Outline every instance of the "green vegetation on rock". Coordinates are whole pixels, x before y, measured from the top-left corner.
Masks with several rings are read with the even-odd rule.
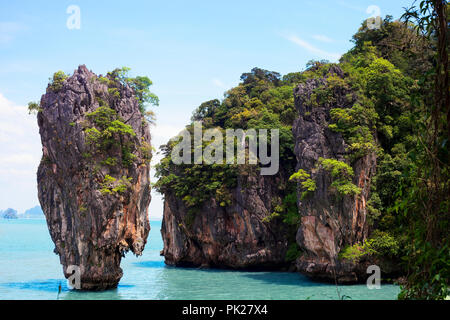
[[[124,123],[122,119],[118,115],[116,111],[107,106],[104,105],[99,107],[93,112],[86,114],[87,119],[89,120],[88,123],[84,123],[84,128],[87,143],[93,147],[91,152],[95,154],[101,155],[109,150],[116,148],[121,150],[120,156],[122,164],[130,167],[136,157],[132,150],[136,149],[135,142],[130,138],[136,136],[136,134],[131,126]],[[117,163],[117,158],[113,157],[108,157],[100,162],[103,164],[109,166],[115,166]]]
[[[298,171],[290,176],[289,180],[295,180],[299,181],[304,191],[303,192],[300,199],[304,199],[310,193],[315,191],[316,189],[316,184],[314,180],[310,178],[311,176],[310,174],[306,173],[303,169],[299,169]]]
[[[43,110],[41,108],[39,103],[35,102],[29,102],[28,105],[28,110],[29,114],[35,114]]]
[[[55,72],[52,78],[49,78],[49,89],[55,92],[61,90],[63,83],[69,76],[67,75],[62,71],[58,71],[56,72]]]
[[[148,77],[144,76],[139,76],[132,78],[127,75],[131,69],[127,67],[123,67],[121,68],[117,68],[112,71],[107,73],[107,77],[101,77],[100,81],[103,83],[108,85],[108,92],[114,96],[120,99],[120,93],[117,88],[121,85],[124,86],[128,86],[133,89],[139,104],[139,108],[142,114],[146,115],[146,105],[148,104],[156,106],[159,104],[159,98],[155,94],[151,92],[149,88],[153,83]]]
[[[400,245],[398,240],[388,233],[377,230],[372,234],[371,238],[366,240],[362,243],[358,243],[351,246],[347,246],[339,253],[339,258],[343,260],[349,260],[355,263],[365,257],[371,256],[382,257],[393,257],[397,256],[400,251]]]
[[[104,195],[118,193],[120,194],[125,192],[127,189],[131,187],[131,184],[132,178],[124,176],[119,179],[117,179],[107,174],[104,178],[103,182],[101,183],[101,187],[100,192]]]
[[[297,113],[294,107],[293,90],[295,84],[291,78],[287,79],[281,78],[280,74],[257,68],[255,68],[249,73],[244,73],[241,77],[241,82],[238,86],[227,91],[223,101],[215,100],[208,101],[200,105],[193,114],[192,121],[201,121],[203,130],[211,128],[216,128],[224,133],[227,128],[244,129],[280,129],[280,161],[284,163],[288,170],[293,170],[295,163],[295,158],[293,152],[294,145],[292,131],[292,124]],[[214,198],[220,206],[231,205],[231,189],[236,188],[238,175],[247,176],[258,174],[259,168],[251,165],[240,165],[214,164],[208,165],[184,164],[175,166],[171,161],[170,153],[177,141],[172,141],[162,148],[164,157],[156,167],[156,174],[159,179],[155,184],[155,188],[162,193],[170,189],[185,202],[188,207],[200,207],[206,200]],[[277,208],[285,213],[290,205],[282,204]],[[191,124],[186,127],[187,131],[193,132],[193,125]],[[203,149],[207,147],[210,141],[203,141]],[[275,210],[272,219],[280,213]]]
[[[83,158],[94,164],[93,169],[94,174],[99,173],[102,167],[107,167],[109,172],[114,172],[118,166],[130,167],[134,165],[149,165],[152,153],[151,147],[142,136],[140,141],[131,125],[125,123],[114,107],[121,98],[125,98],[120,95],[128,87],[132,89],[139,104],[139,110],[142,114],[144,120],[146,115],[153,112],[146,110],[148,104],[157,105],[159,100],[149,89],[152,83],[148,77],[129,78],[128,73],[130,68],[122,67],[107,73],[106,77],[101,76],[91,78],[91,83],[98,82],[108,87],[106,92],[95,92],[95,100],[99,106],[93,111],[85,114],[85,120],[80,123],[85,135],[86,143],[89,148],[83,153]],[[123,194],[131,184],[131,178],[125,176],[116,178],[107,173],[100,183],[100,191],[103,195],[112,194]],[[69,126],[75,126],[75,123],[70,123]]]
[[[319,158],[318,164],[322,168],[330,173],[333,180],[331,187],[336,189],[337,193],[341,195],[357,195],[362,191],[357,186],[352,183],[352,178],[354,174],[353,169],[349,165],[344,162],[333,159],[329,159]]]

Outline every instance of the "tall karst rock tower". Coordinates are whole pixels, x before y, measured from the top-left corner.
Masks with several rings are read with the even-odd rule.
[[[151,156],[150,135],[149,126],[139,107],[139,101],[134,90],[119,78],[113,76],[99,77],[81,65],[70,78],[57,73],[41,99],[38,121],[43,149],[43,155],[37,174],[39,199],[47,220],[49,230],[66,277],[72,275],[67,266],[78,266],[81,274],[81,290],[99,290],[116,287],[122,276],[121,259],[129,249],[136,255],[142,255],[149,231],[148,208],[151,199],[150,191],[149,167]]]
[[[372,179],[376,172],[377,159],[375,149],[359,153],[353,150],[341,133],[332,126],[333,113],[350,107],[357,102],[357,95],[346,85],[344,72],[337,65],[332,65],[323,78],[309,79],[294,89],[295,103],[299,116],[294,123],[293,130],[296,143],[295,152],[297,158],[298,180],[298,204],[301,221],[296,237],[303,254],[297,259],[297,267],[299,271],[314,278],[348,283],[361,281],[367,277],[365,265],[341,261],[338,257],[339,252],[346,246],[364,241],[368,234],[368,203]],[[321,100],[320,96],[327,97]]]

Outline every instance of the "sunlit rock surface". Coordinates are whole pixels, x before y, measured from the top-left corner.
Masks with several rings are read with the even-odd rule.
[[[134,91],[128,86],[119,86],[118,90],[108,90],[108,85],[84,66],[80,66],[69,78],[62,82],[59,89],[47,88],[47,93],[41,97],[41,110],[38,114],[38,122],[43,150],[43,156],[37,174],[39,200],[46,217],[49,230],[66,277],[72,275],[66,271],[69,265],[79,266],[81,273],[81,289],[92,290],[99,290],[116,287],[122,276],[121,259],[127,251],[131,250],[135,255],[141,255],[150,229],[148,217],[148,206],[151,200],[150,191],[149,164],[151,155],[149,126],[140,111]],[[94,126],[89,114],[97,110],[102,105],[107,105],[125,125],[131,126],[134,134],[121,135],[111,130],[113,143],[99,150],[100,140],[89,144],[86,131]]]

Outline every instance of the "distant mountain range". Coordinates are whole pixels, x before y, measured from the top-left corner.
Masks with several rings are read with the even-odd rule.
[[[34,207],[29,209],[24,212],[19,214],[16,209],[10,208],[9,208],[5,210],[4,211],[0,210],[0,218],[9,219],[14,219],[23,218],[27,219],[38,218],[43,218],[44,216],[43,212],[40,206],[36,206]]]
[[[0,211],[0,216],[5,219],[17,219],[18,217],[17,210],[11,209],[13,208],[9,208],[4,211]]]
[[[40,217],[44,215],[42,210],[40,206],[36,206],[34,207],[29,209],[25,211],[22,215],[25,217]]]

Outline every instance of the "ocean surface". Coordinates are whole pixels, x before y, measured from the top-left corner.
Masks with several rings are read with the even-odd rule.
[[[380,289],[369,290],[365,285],[338,286],[313,282],[300,274],[279,272],[249,272],[177,268],[165,266],[163,259],[159,254],[163,244],[160,233],[161,221],[151,221],[151,230],[144,254],[140,257],[136,257],[129,253],[122,261],[121,265],[124,275],[117,289],[100,292],[82,292],[71,290],[64,278],[58,256],[53,253],[53,245],[44,219],[27,220],[23,219],[15,220],[0,219],[0,299],[148,299],[152,300],[177,299],[322,299],[336,299],[343,298],[356,300],[377,299],[396,299],[400,287],[393,285],[382,285]],[[58,288],[61,283],[62,290],[58,295]]]

